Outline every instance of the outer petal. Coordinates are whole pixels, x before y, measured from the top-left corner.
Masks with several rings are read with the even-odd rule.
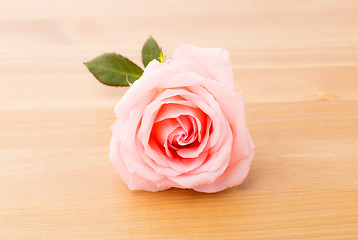
[[[212,81],[208,80],[205,82],[205,86],[214,94],[216,100],[219,104],[225,116],[231,127],[233,133],[234,139],[232,150],[233,150],[232,156],[230,162],[232,164],[247,156],[250,152],[250,147],[252,143],[252,139],[248,133],[248,129],[246,124],[245,109],[244,98],[242,92],[238,93],[234,92],[229,92],[225,91],[225,87],[220,87]]]
[[[157,182],[154,182],[144,179],[133,173],[129,172],[121,156],[120,150],[120,142],[114,135],[110,142],[110,159],[114,168],[116,172],[123,180],[127,185],[130,190],[142,190],[149,191],[153,192],[160,191],[174,187],[180,187],[175,183],[167,179]]]
[[[255,151],[252,143],[252,146],[250,146],[250,151],[249,155],[232,165],[228,167],[226,171],[218,178],[213,183],[200,185],[193,187],[194,190],[201,192],[211,193],[221,191],[225,189],[242,183],[248,174],[253,157],[254,157]]]
[[[118,140],[120,141],[120,153],[124,163],[125,163],[126,167],[130,173],[134,173],[139,176],[153,182],[162,180],[164,177],[160,175],[156,174],[155,170],[143,161],[143,151],[142,146],[139,145],[136,138],[136,129],[140,120],[140,113],[131,111],[129,114],[129,119],[121,119],[117,120],[112,128],[115,136],[118,136]]]
[[[201,66],[205,68],[206,75],[201,75],[204,77],[209,77],[216,80],[220,82],[232,90],[234,89],[233,75],[230,57],[229,52],[226,50],[218,48],[200,48],[195,46],[183,44],[178,47],[175,51],[172,57],[175,61],[189,62],[194,65],[198,68]]]
[[[212,183],[199,185],[193,188],[194,190],[202,192],[208,192],[208,193],[220,191],[233,186],[241,184],[248,174],[255,152],[254,144],[246,125],[244,102],[242,93],[237,94],[235,93],[232,95],[218,94],[217,97],[218,101],[223,100],[228,97],[237,104],[227,105],[222,107],[227,116],[228,120],[231,124],[234,138],[231,155],[230,164],[224,173]]]

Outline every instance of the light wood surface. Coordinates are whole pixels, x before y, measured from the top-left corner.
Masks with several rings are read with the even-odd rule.
[[[266,239],[358,239],[358,2],[354,0],[276,1],[103,1],[68,0],[56,1],[34,0],[0,1],[0,239]],[[221,47],[229,50],[232,58],[236,90],[243,90],[247,104],[247,121],[257,149],[249,176],[242,185],[216,194],[203,194],[188,190],[173,189],[158,193],[131,192],[112,169],[108,155],[111,134],[110,127],[114,120],[113,107],[128,88],[113,88],[101,85],[91,76],[82,63],[104,52],[119,52],[140,63],[140,48],[150,33],[155,37],[169,56],[181,42],[206,47]]]

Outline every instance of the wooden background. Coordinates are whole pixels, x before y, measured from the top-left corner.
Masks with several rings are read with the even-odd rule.
[[[110,1],[66,0],[58,1],[36,0],[5,0],[0,2],[0,233],[0,239],[244,239],[358,239],[358,0],[272,1],[227,0],[215,1]],[[114,120],[113,107],[127,89],[103,86],[92,77],[82,63],[104,52],[119,52],[140,63],[140,48],[151,33],[163,47],[166,54],[170,55],[181,42],[205,47],[221,47],[231,51],[236,90],[244,90],[247,106],[247,122],[257,148],[257,152],[249,176],[242,185],[216,194],[203,194],[188,190],[174,189],[158,193],[131,192],[112,169],[108,155],[111,134],[110,127]]]

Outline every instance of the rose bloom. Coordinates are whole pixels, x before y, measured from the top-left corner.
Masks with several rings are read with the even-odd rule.
[[[117,119],[112,127],[113,136],[110,142],[110,159],[114,168],[131,190],[161,191],[172,187],[193,189],[202,192],[217,192],[241,183],[247,175],[254,155],[254,145],[249,133],[245,120],[245,114],[243,94],[234,92],[232,68],[228,51],[221,49],[200,48],[188,45],[181,45],[176,50],[172,57],[162,64],[154,60],[149,63],[143,74],[129,89],[115,107],[115,112]]]

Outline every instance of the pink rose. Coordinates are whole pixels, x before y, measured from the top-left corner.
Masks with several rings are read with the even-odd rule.
[[[241,183],[247,175],[254,155],[254,145],[246,125],[243,94],[234,92],[232,69],[228,51],[221,49],[200,48],[188,45],[181,45],[167,62],[161,63],[155,60],[151,61],[140,78],[134,83],[115,107],[115,112],[117,119],[112,127],[113,135],[110,144],[110,158],[114,168],[131,190],[159,191],[173,187],[182,188],[189,188],[202,192],[217,192]]]

